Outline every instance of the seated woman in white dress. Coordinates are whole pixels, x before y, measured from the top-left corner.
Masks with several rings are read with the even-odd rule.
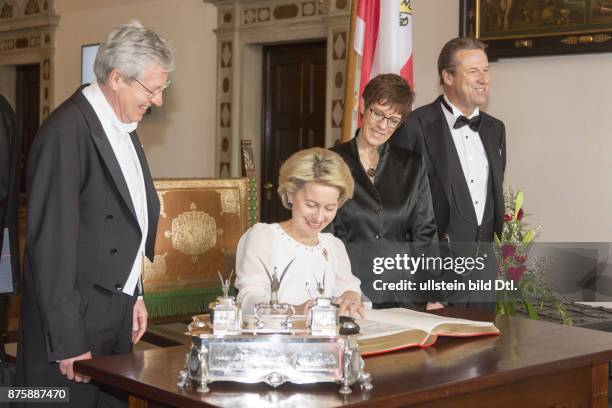
[[[236,268],[237,272],[235,285],[239,292],[237,301],[241,302],[245,313],[252,314],[254,305],[261,302],[269,302],[271,293],[268,273],[273,274],[276,267],[281,281],[278,293],[278,302],[294,305],[297,313],[305,313],[311,303],[308,286],[313,290],[321,289],[324,297],[334,297],[340,309],[340,314],[350,315],[354,317],[364,317],[364,308],[361,301],[360,280],[351,273],[351,265],[343,242],[329,233],[321,232],[334,218],[338,209],[353,195],[354,183],[349,169],[342,158],[335,153],[323,148],[311,148],[294,153],[280,168],[278,192],[285,208],[291,210],[293,217],[283,222],[271,224],[259,223],[250,228],[240,239],[237,249]]]

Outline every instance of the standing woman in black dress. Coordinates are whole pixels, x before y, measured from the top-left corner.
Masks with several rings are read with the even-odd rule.
[[[391,271],[373,273],[374,257],[394,257],[398,253],[406,253],[410,256],[421,256],[423,245],[428,248],[437,240],[437,235],[431,196],[424,162],[419,154],[388,143],[389,138],[406,118],[411,110],[413,96],[409,84],[397,74],[381,74],[371,80],[364,89],[360,111],[362,124],[353,139],[331,148],[343,158],[351,170],[355,183],[354,196],[339,211],[331,226],[332,233],[344,242],[351,262],[353,274],[362,280],[362,291],[372,301],[375,308],[402,306],[423,307],[427,301],[433,301],[429,294],[416,291],[380,291],[380,283],[374,281],[394,282],[406,278],[414,280],[425,278],[426,272],[417,271],[415,275]]]

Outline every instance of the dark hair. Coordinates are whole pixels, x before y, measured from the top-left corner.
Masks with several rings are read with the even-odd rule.
[[[402,117],[402,121],[410,113],[414,97],[409,84],[404,78],[396,74],[380,74],[368,82],[364,89],[362,96],[364,100],[364,109],[366,109],[375,103],[393,107]]]
[[[444,84],[443,75],[443,70],[453,74],[455,73],[455,69],[458,63],[456,59],[456,54],[462,50],[481,50],[485,51],[486,45],[479,40],[472,37],[457,37],[452,39],[445,44],[440,52],[438,59],[438,69],[440,84]]]

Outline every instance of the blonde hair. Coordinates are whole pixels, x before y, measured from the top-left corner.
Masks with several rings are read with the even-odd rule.
[[[294,193],[300,189],[306,182],[313,182],[335,187],[339,190],[339,206],[342,206],[348,199],[352,198],[354,190],[354,182],[350,170],[344,161],[338,154],[327,149],[317,147],[302,150],[295,153],[284,162],[281,167],[279,173],[279,182],[278,193],[285,208],[290,209],[288,202],[288,193]]]

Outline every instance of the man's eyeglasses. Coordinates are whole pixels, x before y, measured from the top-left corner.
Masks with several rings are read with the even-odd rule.
[[[149,93],[148,98],[149,100],[153,98],[157,95],[162,93],[171,83],[170,79],[161,87],[158,89],[154,91],[152,91],[148,88],[142,83],[136,79],[133,80],[138,83],[145,91]]]
[[[390,129],[395,129],[401,125],[402,121],[403,120],[393,117],[388,117],[386,116],[381,112],[372,108],[367,108],[371,111],[371,116],[376,122],[380,122],[384,120],[385,118],[387,121],[387,127]]]

